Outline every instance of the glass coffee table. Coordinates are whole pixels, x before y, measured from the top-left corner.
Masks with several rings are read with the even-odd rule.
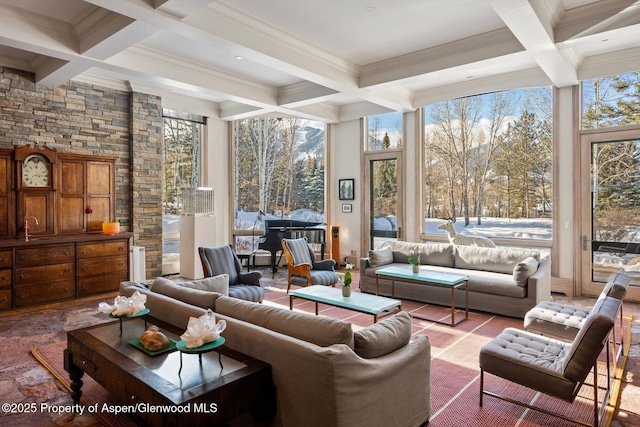
[[[416,318],[454,326],[463,321],[468,319],[469,314],[468,305],[468,276],[456,274],[439,272],[421,268],[418,273],[413,273],[410,265],[405,266],[393,266],[380,268],[375,271],[376,275],[376,295],[378,295],[379,287],[379,278],[383,277],[391,280],[391,293],[393,298],[395,293],[395,279],[399,279],[431,286],[446,287],[451,289],[451,321],[447,322],[436,319],[432,319],[413,314],[412,315]],[[464,306],[465,312],[465,317],[455,320],[455,290],[463,287],[465,294],[465,302]]]
[[[350,297],[343,297],[341,289],[320,285],[313,285],[303,288],[289,291],[290,301],[290,309],[293,310],[293,299],[298,298],[315,302],[315,314],[318,315],[318,304],[320,303],[343,308],[363,313],[374,315],[374,324],[380,318],[401,311],[401,301],[385,297],[357,292],[352,292]]]

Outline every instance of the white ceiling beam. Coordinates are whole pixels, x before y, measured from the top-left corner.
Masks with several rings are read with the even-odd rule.
[[[508,29],[503,29],[467,38],[420,51],[363,66],[359,81],[360,88],[364,88],[376,86],[398,84],[404,80],[426,75],[430,73],[459,66],[466,66],[470,64],[523,51],[523,47]]]
[[[322,102],[328,99],[335,97],[339,92],[333,89],[318,85],[311,82],[304,81],[299,83],[281,87],[278,90],[278,105],[289,108],[295,108],[314,103]]]
[[[640,0],[609,0],[605,1],[600,1],[576,8],[570,10],[563,14],[560,20],[555,27],[555,42],[558,43],[619,28],[640,23]]]
[[[227,101],[220,104],[220,119],[232,121],[246,119],[254,116],[263,114],[269,111],[255,106],[240,103],[233,101]]]
[[[491,5],[509,29],[515,36],[557,87],[564,87],[578,84],[576,66],[570,57],[571,52],[565,50],[561,52],[557,48],[554,41],[548,31],[550,23],[541,21],[549,16],[540,16],[528,0],[492,0]]]
[[[640,47],[637,47],[589,57],[584,60],[578,70],[578,77],[580,81],[584,80],[593,79],[598,77],[619,74],[628,72],[628,70],[637,69],[640,62]]]
[[[371,92],[361,90],[358,85],[359,66],[331,55],[274,28],[270,27],[220,3],[215,3],[200,13],[186,18],[184,22],[212,36],[228,42],[227,46],[233,54],[314,83],[349,95],[359,97],[397,111],[411,111],[410,97],[400,97],[384,92]],[[387,98],[386,94],[393,95]]]
[[[439,102],[457,98],[487,93],[528,87],[547,86],[551,84],[549,77],[539,68],[533,68],[526,70],[506,73],[489,77],[466,80],[467,81],[427,89],[415,92],[414,97],[414,101],[415,105],[425,106]]]
[[[213,2],[213,0],[153,0],[153,6],[156,10],[160,10],[177,18],[182,19],[194,13]]]

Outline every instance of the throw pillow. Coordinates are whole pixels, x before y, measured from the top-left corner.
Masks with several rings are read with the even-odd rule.
[[[533,257],[528,257],[516,265],[513,270],[513,276],[514,280],[518,286],[523,287],[527,285],[528,278],[536,272],[538,268],[538,261]]]
[[[220,274],[220,275],[189,281],[176,281],[181,285],[189,288],[201,290],[211,292],[215,292],[223,294],[228,296],[229,292],[229,274]]]
[[[162,277],[157,277],[154,281],[150,288],[152,292],[163,295],[181,301],[185,303],[204,308],[215,308],[215,302],[221,293],[214,292],[191,288],[186,286],[183,286],[185,282],[174,282]]]
[[[390,247],[384,247],[379,249],[373,250],[369,250],[369,254],[370,264],[371,267],[377,267],[383,265],[389,264],[393,262],[393,255],[392,251]]]
[[[421,254],[421,263],[431,265],[447,267],[454,267],[454,245],[450,244],[428,243],[420,244]]]
[[[409,343],[412,331],[412,319],[409,313],[402,311],[390,317],[354,333],[354,350],[361,358],[374,358],[383,356],[393,352],[403,347]]]

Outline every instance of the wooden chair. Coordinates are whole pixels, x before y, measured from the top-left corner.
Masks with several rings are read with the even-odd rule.
[[[306,238],[301,238],[297,239],[282,239],[282,247],[287,260],[288,276],[287,292],[289,291],[292,284],[302,286],[317,285],[334,286],[338,279],[338,275],[334,272],[336,262],[332,259],[316,261],[314,253],[310,247]]]

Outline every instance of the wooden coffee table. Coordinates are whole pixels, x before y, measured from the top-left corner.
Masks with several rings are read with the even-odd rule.
[[[454,326],[463,321],[468,319],[469,314],[468,305],[468,276],[456,274],[439,272],[421,268],[418,273],[413,273],[410,265],[405,266],[394,266],[379,268],[375,271],[376,275],[376,295],[378,294],[379,284],[379,277],[383,276],[391,280],[391,290],[393,298],[395,291],[395,279],[399,279],[431,286],[442,287],[446,287],[451,289],[451,322],[445,322],[438,319],[432,319],[417,315],[412,313],[413,317],[420,319],[446,324]],[[465,317],[455,321],[455,290],[463,287],[465,294],[465,303],[464,307],[465,313]]]
[[[219,348],[219,353],[208,353],[197,356],[184,354],[185,363],[180,373],[180,351],[176,351],[151,356],[128,342],[144,332],[145,322],[140,318],[123,321],[123,334],[119,337],[119,323],[115,322],[67,332],[68,343],[65,352],[65,370],[70,373],[73,402],[79,403],[82,392],[82,377],[85,372],[99,383],[117,399],[119,409],[125,409],[150,426],[220,425],[246,412],[252,414],[256,426],[266,423],[276,412],[275,392],[272,382],[270,365],[231,349],[224,345]],[[183,331],[148,316],[146,322],[159,326],[161,331],[170,339],[178,342]],[[99,411],[104,403],[99,402]]]
[[[342,290],[327,286],[319,285],[313,285],[303,288],[289,291],[290,301],[290,309],[293,310],[293,302],[294,298],[299,298],[315,302],[315,314],[318,315],[318,304],[320,303],[374,315],[374,324],[380,318],[401,311],[401,301],[390,298],[356,292],[352,292],[350,297],[342,297]]]

